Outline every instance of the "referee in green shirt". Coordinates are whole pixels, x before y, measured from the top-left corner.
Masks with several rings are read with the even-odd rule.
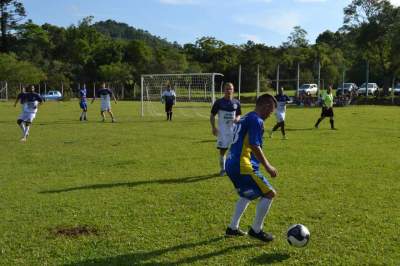
[[[322,109],[321,116],[317,121],[315,125],[315,128],[318,128],[319,124],[325,117],[329,117],[330,119],[330,123],[332,131],[333,130],[337,129],[334,126],[334,119],[333,106],[333,102],[332,85],[329,85],[329,86],[326,93],[325,91],[322,96]]]

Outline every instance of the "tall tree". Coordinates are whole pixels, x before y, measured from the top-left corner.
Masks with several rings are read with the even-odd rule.
[[[8,35],[9,31],[15,29],[20,21],[23,20],[26,15],[24,6],[21,1],[15,0],[0,0],[0,21],[1,41],[1,45],[0,47],[1,51],[6,52],[9,50],[8,43]]]

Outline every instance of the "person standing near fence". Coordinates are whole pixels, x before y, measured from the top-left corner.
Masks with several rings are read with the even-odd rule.
[[[333,106],[333,102],[332,85],[329,85],[327,92],[323,92],[321,100],[322,100],[322,109],[320,118],[317,121],[315,125],[315,129],[316,127],[317,129],[321,121],[327,117],[331,118],[330,119],[331,130],[336,130],[335,126],[334,125],[334,117]]]

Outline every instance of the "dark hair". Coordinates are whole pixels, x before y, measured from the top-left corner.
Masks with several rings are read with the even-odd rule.
[[[259,106],[272,103],[276,109],[277,105],[277,101],[274,96],[271,95],[267,93],[262,95],[256,100],[256,106]]]

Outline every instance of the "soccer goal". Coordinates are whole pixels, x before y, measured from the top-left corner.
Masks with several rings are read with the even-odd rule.
[[[5,81],[1,81],[0,84],[0,101],[8,101],[8,83]]]
[[[214,102],[217,96],[215,91],[221,91],[223,84],[223,75],[219,73],[191,73],[187,74],[157,74],[141,75],[141,116],[164,116],[164,107],[161,103],[161,95],[169,83],[176,94],[176,104],[173,110],[174,114],[181,116],[201,116],[199,117],[209,116],[211,106]]]

